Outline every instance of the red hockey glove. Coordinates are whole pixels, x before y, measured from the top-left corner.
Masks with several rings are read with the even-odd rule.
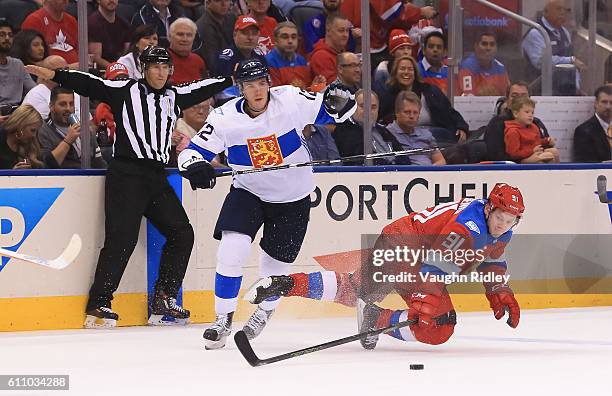
[[[510,313],[506,323],[511,327],[515,328],[518,326],[520,318],[520,308],[518,303],[515,298],[513,293],[509,286],[505,285],[497,285],[490,288],[492,289],[485,294],[490,303],[490,306],[493,311],[495,318],[498,320],[504,316],[505,312]]]
[[[436,321],[432,318],[437,315],[438,307],[441,300],[438,296],[416,292],[411,294],[408,315],[408,320],[417,320],[419,322],[409,327],[417,326],[420,328],[433,328],[437,326]]]

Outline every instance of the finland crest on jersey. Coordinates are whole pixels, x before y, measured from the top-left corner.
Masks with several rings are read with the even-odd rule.
[[[244,110],[245,100],[241,97],[234,99],[213,111],[208,117],[206,123],[184,151],[190,150],[190,157],[196,152],[209,162],[217,153],[225,152],[230,168],[237,170],[265,167],[284,164],[305,162],[311,159],[302,131],[307,124],[325,124],[332,123],[334,119],[325,112],[323,104],[323,95],[310,93],[291,86],[279,86],[270,89],[270,100],[267,111],[252,119]],[[312,167],[296,168],[234,176],[233,185],[251,192],[266,202],[291,202],[304,198],[314,190],[314,182]]]

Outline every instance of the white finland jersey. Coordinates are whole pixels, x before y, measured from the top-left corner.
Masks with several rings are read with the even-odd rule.
[[[325,110],[323,104],[323,94],[313,94],[292,86],[279,86],[270,89],[270,101],[265,112],[252,119],[244,110],[245,101],[243,97],[235,98],[212,112],[201,130],[191,141],[190,145],[180,153],[179,165],[195,156],[210,161],[219,153],[225,152],[230,167],[235,170],[257,168],[285,164],[305,162],[311,160],[302,131],[307,124],[332,124],[334,120]],[[315,189],[312,167],[295,168],[239,175],[233,178],[233,186],[244,189],[254,194],[264,201],[275,203],[296,201],[309,195]]]

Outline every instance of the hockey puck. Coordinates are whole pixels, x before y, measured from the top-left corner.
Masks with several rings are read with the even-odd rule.
[[[410,364],[409,368],[411,369],[409,370],[423,370],[424,368],[424,364]]]

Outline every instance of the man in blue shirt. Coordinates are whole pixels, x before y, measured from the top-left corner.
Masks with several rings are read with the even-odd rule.
[[[323,0],[324,12],[313,17],[304,23],[302,30],[304,50],[306,54],[310,54],[312,51],[315,44],[321,39],[325,37],[326,22],[327,16],[339,12],[339,10],[342,0]],[[347,50],[350,52],[355,52],[355,39],[359,39],[361,30],[358,28],[354,28],[349,31],[349,40],[347,46]],[[354,37],[354,33],[359,33],[359,37]]]
[[[427,129],[417,126],[421,108],[422,107],[420,98],[413,92],[409,91],[400,91],[395,102],[395,121],[386,127],[399,142],[403,146],[403,150],[422,148],[434,148],[436,145],[436,141],[431,132]],[[421,165],[425,166],[438,165],[446,165],[446,160],[440,151],[437,150],[431,153],[410,156],[410,161],[412,165]]]
[[[536,20],[546,31],[550,37],[552,48],[553,82],[553,95],[576,94],[576,89],[580,89],[580,74],[575,70],[584,71],[586,67],[584,63],[573,55],[573,49],[570,32],[563,26],[571,9],[567,8],[563,0],[548,0],[544,8],[543,16]],[[541,74],[542,58],[545,45],[544,39],[538,30],[532,28],[525,36],[522,43],[522,48],[529,62],[530,70],[529,81],[534,79]],[[576,66],[573,70],[555,68],[560,64]]]

